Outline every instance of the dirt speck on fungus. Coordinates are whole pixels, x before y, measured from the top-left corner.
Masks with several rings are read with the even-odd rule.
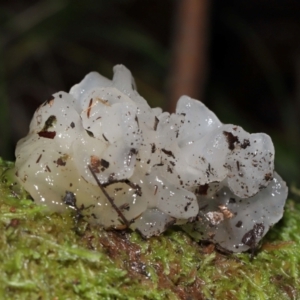
[[[235,143],[239,143],[239,141],[238,137],[232,134],[231,132],[223,131],[223,133],[225,136],[227,140],[229,150],[234,150],[235,147]]]

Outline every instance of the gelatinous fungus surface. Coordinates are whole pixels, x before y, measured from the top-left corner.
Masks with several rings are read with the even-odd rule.
[[[137,93],[131,73],[122,65],[114,66],[114,75],[112,81],[95,72],[90,73],[78,84],[72,87],[69,93],[58,92],[35,111],[27,136],[17,143],[15,171],[19,181],[37,203],[45,204],[52,211],[61,212],[71,207],[94,223],[102,225],[106,228],[123,229],[130,227],[145,237],[158,236],[173,224],[181,225],[189,234],[197,239],[210,241],[229,251],[239,252],[255,248],[271,226],[281,219],[287,195],[287,188],[284,182],[274,170],[275,151],[270,137],[263,133],[250,134],[237,125],[222,124],[215,114],[199,101],[183,95],[177,103],[176,113],[170,114],[158,108],[153,108]],[[76,206],[68,200],[71,194]]]

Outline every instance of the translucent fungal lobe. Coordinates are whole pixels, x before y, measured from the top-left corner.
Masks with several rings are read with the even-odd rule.
[[[93,223],[98,223],[107,228],[123,229],[129,227],[147,237],[160,234],[173,224],[181,225],[192,236],[198,239],[211,241],[228,250],[238,252],[254,248],[272,225],[282,217],[287,191],[284,181],[274,171],[274,148],[270,137],[263,133],[250,134],[237,125],[222,124],[215,114],[199,101],[183,95],[178,101],[176,113],[170,114],[158,108],[153,108],[138,94],[130,71],[121,65],[116,65],[112,81],[95,72],[90,73],[79,83],[72,87],[69,93],[59,91],[37,109],[31,122],[28,135],[18,142],[16,150],[16,176],[37,203],[45,204],[52,211],[63,211],[69,208],[80,208],[80,212]]]

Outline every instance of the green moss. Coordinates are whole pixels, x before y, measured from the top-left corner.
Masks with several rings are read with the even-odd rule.
[[[183,232],[175,228],[158,237],[145,240],[137,233],[106,231],[99,227],[89,226],[84,220],[77,224],[71,214],[60,215],[47,213],[43,207],[35,205],[21,188],[14,183],[13,164],[0,160],[0,174],[4,173],[1,178],[0,189],[0,299],[147,299],[300,299],[300,267],[300,206],[292,201],[288,202],[283,220],[273,228],[264,240],[262,247],[252,261],[249,254],[226,255],[216,251],[212,245],[201,246],[193,241]]]

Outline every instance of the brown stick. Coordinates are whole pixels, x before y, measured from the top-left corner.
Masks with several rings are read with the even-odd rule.
[[[178,8],[175,26],[175,34],[173,44],[173,49],[170,73],[169,78],[169,96],[168,109],[170,112],[174,112],[178,100],[181,95],[186,95],[199,99],[199,95],[202,96],[206,73],[206,64],[207,32],[209,6],[210,0],[180,0],[177,9]]]
[[[94,171],[90,165],[88,165],[88,167],[94,178],[97,184],[100,188],[103,193],[106,197],[107,199],[118,214],[119,216],[122,220],[126,226],[128,228],[130,225],[129,221],[127,220],[121,211],[116,205],[113,200],[106,191],[102,184],[101,184]]]

